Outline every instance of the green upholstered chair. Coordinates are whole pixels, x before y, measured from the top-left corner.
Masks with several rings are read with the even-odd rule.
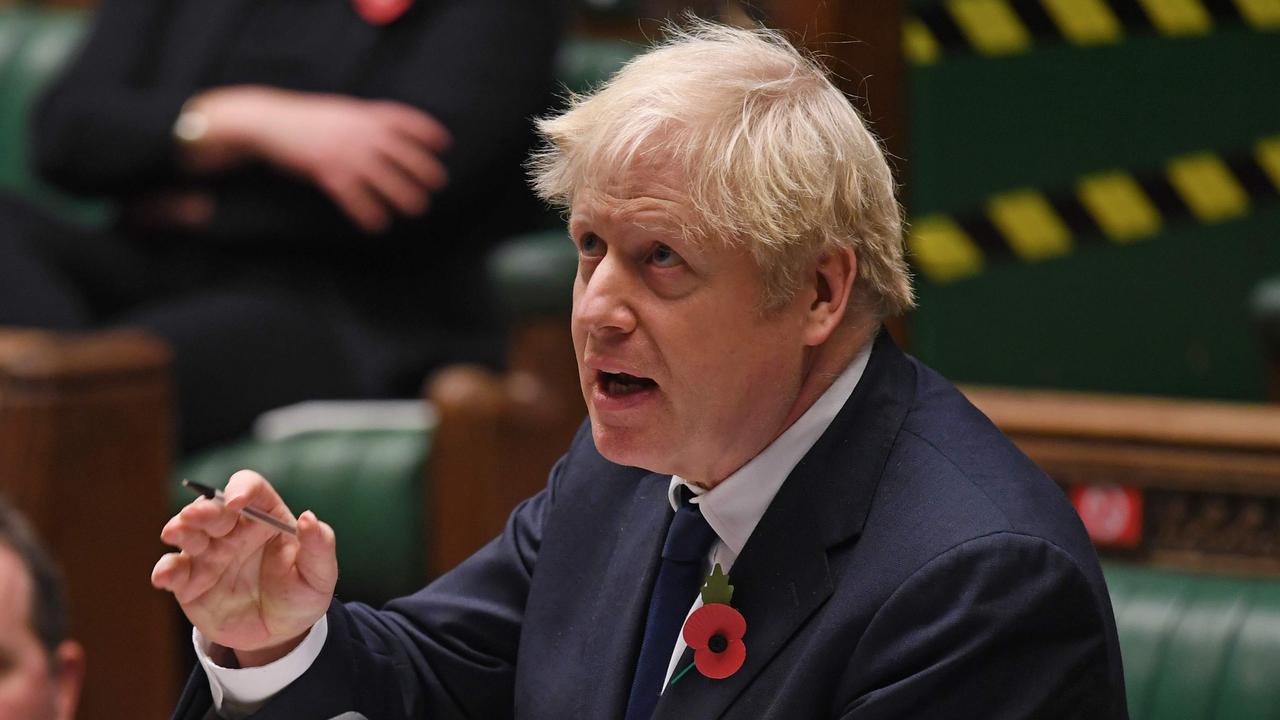
[[[0,149],[0,189],[13,192],[56,213],[60,217],[85,224],[98,225],[104,222],[110,210],[105,203],[70,198],[52,189],[38,179],[30,166],[29,136],[32,107],[42,91],[77,48],[87,28],[87,13],[77,10],[17,6],[0,10]]]
[[[431,430],[364,429],[354,430],[313,431],[278,440],[247,440],[200,454],[181,463],[176,476],[221,488],[233,472],[250,467],[267,476],[296,514],[309,509],[334,527],[338,542],[340,577],[337,593],[341,597],[376,603],[416,590],[426,580],[425,559],[427,552],[425,527],[428,522],[424,508],[423,468],[431,438]],[[195,496],[175,484],[171,498],[176,510]]]
[[[1225,720],[1280,717],[1280,579],[1209,576],[1108,562],[1105,571],[1119,631],[1131,718],[1135,720]]]

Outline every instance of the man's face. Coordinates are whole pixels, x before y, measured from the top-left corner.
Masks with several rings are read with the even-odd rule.
[[[714,239],[694,245],[682,239],[681,228],[693,220],[680,175],[664,164],[649,164],[622,173],[609,185],[579,190],[572,209],[570,233],[581,254],[575,286],[572,329],[582,388],[597,449],[610,460],[711,485],[725,478],[773,440],[790,421],[802,381],[805,347],[802,336],[806,304],[803,294],[776,312],[761,313],[762,275],[746,248],[729,248]]]
[[[0,720],[69,720],[73,716],[78,684],[78,667],[67,667],[60,656],[52,660],[30,627],[32,580],[20,558],[8,546],[0,545]]]

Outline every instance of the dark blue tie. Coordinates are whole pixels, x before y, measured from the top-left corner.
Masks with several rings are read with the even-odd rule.
[[[624,720],[649,720],[655,709],[677,639],[685,619],[705,578],[705,561],[717,536],[700,512],[698,506],[690,502],[691,492],[682,486],[680,508],[674,515],[666,536],[660,569],[650,598],[644,636]]]

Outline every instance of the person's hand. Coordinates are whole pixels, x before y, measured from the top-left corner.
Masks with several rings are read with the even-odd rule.
[[[214,172],[254,158],[301,177],[319,187],[356,224],[370,234],[384,230],[394,215],[414,217],[427,211],[431,195],[447,185],[446,169],[436,156],[450,144],[449,132],[438,121],[415,107],[393,101],[360,99],[347,96],[289,91],[259,86],[230,86],[207,91],[189,101],[188,109],[205,117],[205,134],[185,147],[185,163],[194,172]]]
[[[181,550],[161,557],[153,570],[151,580],[155,587],[173,592],[189,620],[213,643],[234,650],[241,667],[260,666],[283,656],[293,649],[327,610],[337,581],[336,541],[333,530],[308,511],[298,517],[296,538],[239,515],[238,509],[251,505],[291,524],[295,518],[268,482],[256,472],[244,469],[232,476],[225,490],[225,505],[201,497],[184,508],[163,527],[161,540]]]

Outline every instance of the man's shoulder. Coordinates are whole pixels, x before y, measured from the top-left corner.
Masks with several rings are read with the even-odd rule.
[[[917,384],[914,401],[906,415],[880,481],[869,525],[878,519],[899,528],[916,523],[931,529],[917,536],[917,541],[932,540],[933,547],[920,549],[927,552],[937,551],[988,535],[1005,534],[1042,539],[1088,564],[1097,563],[1083,526],[1060,488],[949,382],[933,370],[913,359]]]

